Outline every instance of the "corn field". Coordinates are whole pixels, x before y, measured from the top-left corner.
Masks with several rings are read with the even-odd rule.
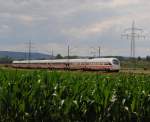
[[[0,118],[1,122],[14,122],[18,121],[23,122],[33,121],[40,122],[45,122],[49,121],[54,122],[112,122],[134,122],[150,121],[150,75],[138,74],[139,75],[131,74],[125,74],[121,73],[107,74],[84,72],[65,72],[38,70],[22,70],[0,69]]]

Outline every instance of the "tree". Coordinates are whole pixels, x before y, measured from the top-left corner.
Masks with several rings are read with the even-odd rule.
[[[146,60],[149,61],[150,61],[150,56],[146,56]]]
[[[63,57],[62,58],[61,54],[57,54],[55,58],[58,59],[62,59]]]
[[[12,58],[11,58],[7,56],[5,57],[1,57],[0,60],[0,64],[5,64],[12,63]]]
[[[140,56],[139,55],[137,59],[138,59],[139,62],[142,58]]]

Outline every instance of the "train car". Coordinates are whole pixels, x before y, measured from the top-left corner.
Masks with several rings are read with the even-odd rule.
[[[119,71],[120,69],[120,61],[116,58],[94,58],[92,59],[64,59],[48,60],[29,60],[17,61],[13,61],[12,66],[12,67],[23,68],[39,68],[56,69],[60,69],[77,70],[97,70],[114,71]]]

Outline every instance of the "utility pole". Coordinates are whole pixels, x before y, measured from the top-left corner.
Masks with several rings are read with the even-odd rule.
[[[70,66],[69,62],[70,54],[70,47],[68,43],[68,69]]]
[[[98,47],[99,53],[99,59],[101,55],[100,56],[101,50],[100,46]]]
[[[29,40],[29,46],[28,59],[28,60],[30,64],[31,56],[31,40]]]
[[[53,47],[51,51],[53,52],[51,52],[52,54],[51,55],[53,60],[54,58],[53,49]]]
[[[29,47],[28,52],[29,50],[28,55],[28,64],[30,64],[31,56],[31,40],[29,40]]]
[[[95,58],[97,53],[97,48],[95,47],[89,47],[91,48],[90,51],[91,49],[90,53],[92,58]]]
[[[27,60],[27,50],[25,48],[25,60]]]
[[[133,58],[135,58],[135,39],[138,38],[136,39],[145,38],[144,34],[143,36],[142,34],[143,30],[139,28],[137,28],[135,27],[135,23],[133,20],[132,27],[130,28],[126,28],[123,33],[122,36],[122,37],[126,37],[126,38],[131,40],[130,52],[130,56]]]
[[[70,53],[70,48],[69,41],[66,42],[68,42],[67,53],[68,53],[67,58],[68,62],[67,67],[69,70],[70,64],[69,65]]]
[[[68,43],[68,60],[70,57],[70,47]]]
[[[96,57],[100,58],[101,56],[101,47],[100,46],[98,47],[91,47],[92,49],[92,51],[90,52],[93,56],[93,58],[97,58]]]

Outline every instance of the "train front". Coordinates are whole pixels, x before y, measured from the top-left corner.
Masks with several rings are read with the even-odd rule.
[[[112,58],[111,62],[112,66],[112,70],[115,71],[119,71],[120,69],[120,61],[116,58]]]

